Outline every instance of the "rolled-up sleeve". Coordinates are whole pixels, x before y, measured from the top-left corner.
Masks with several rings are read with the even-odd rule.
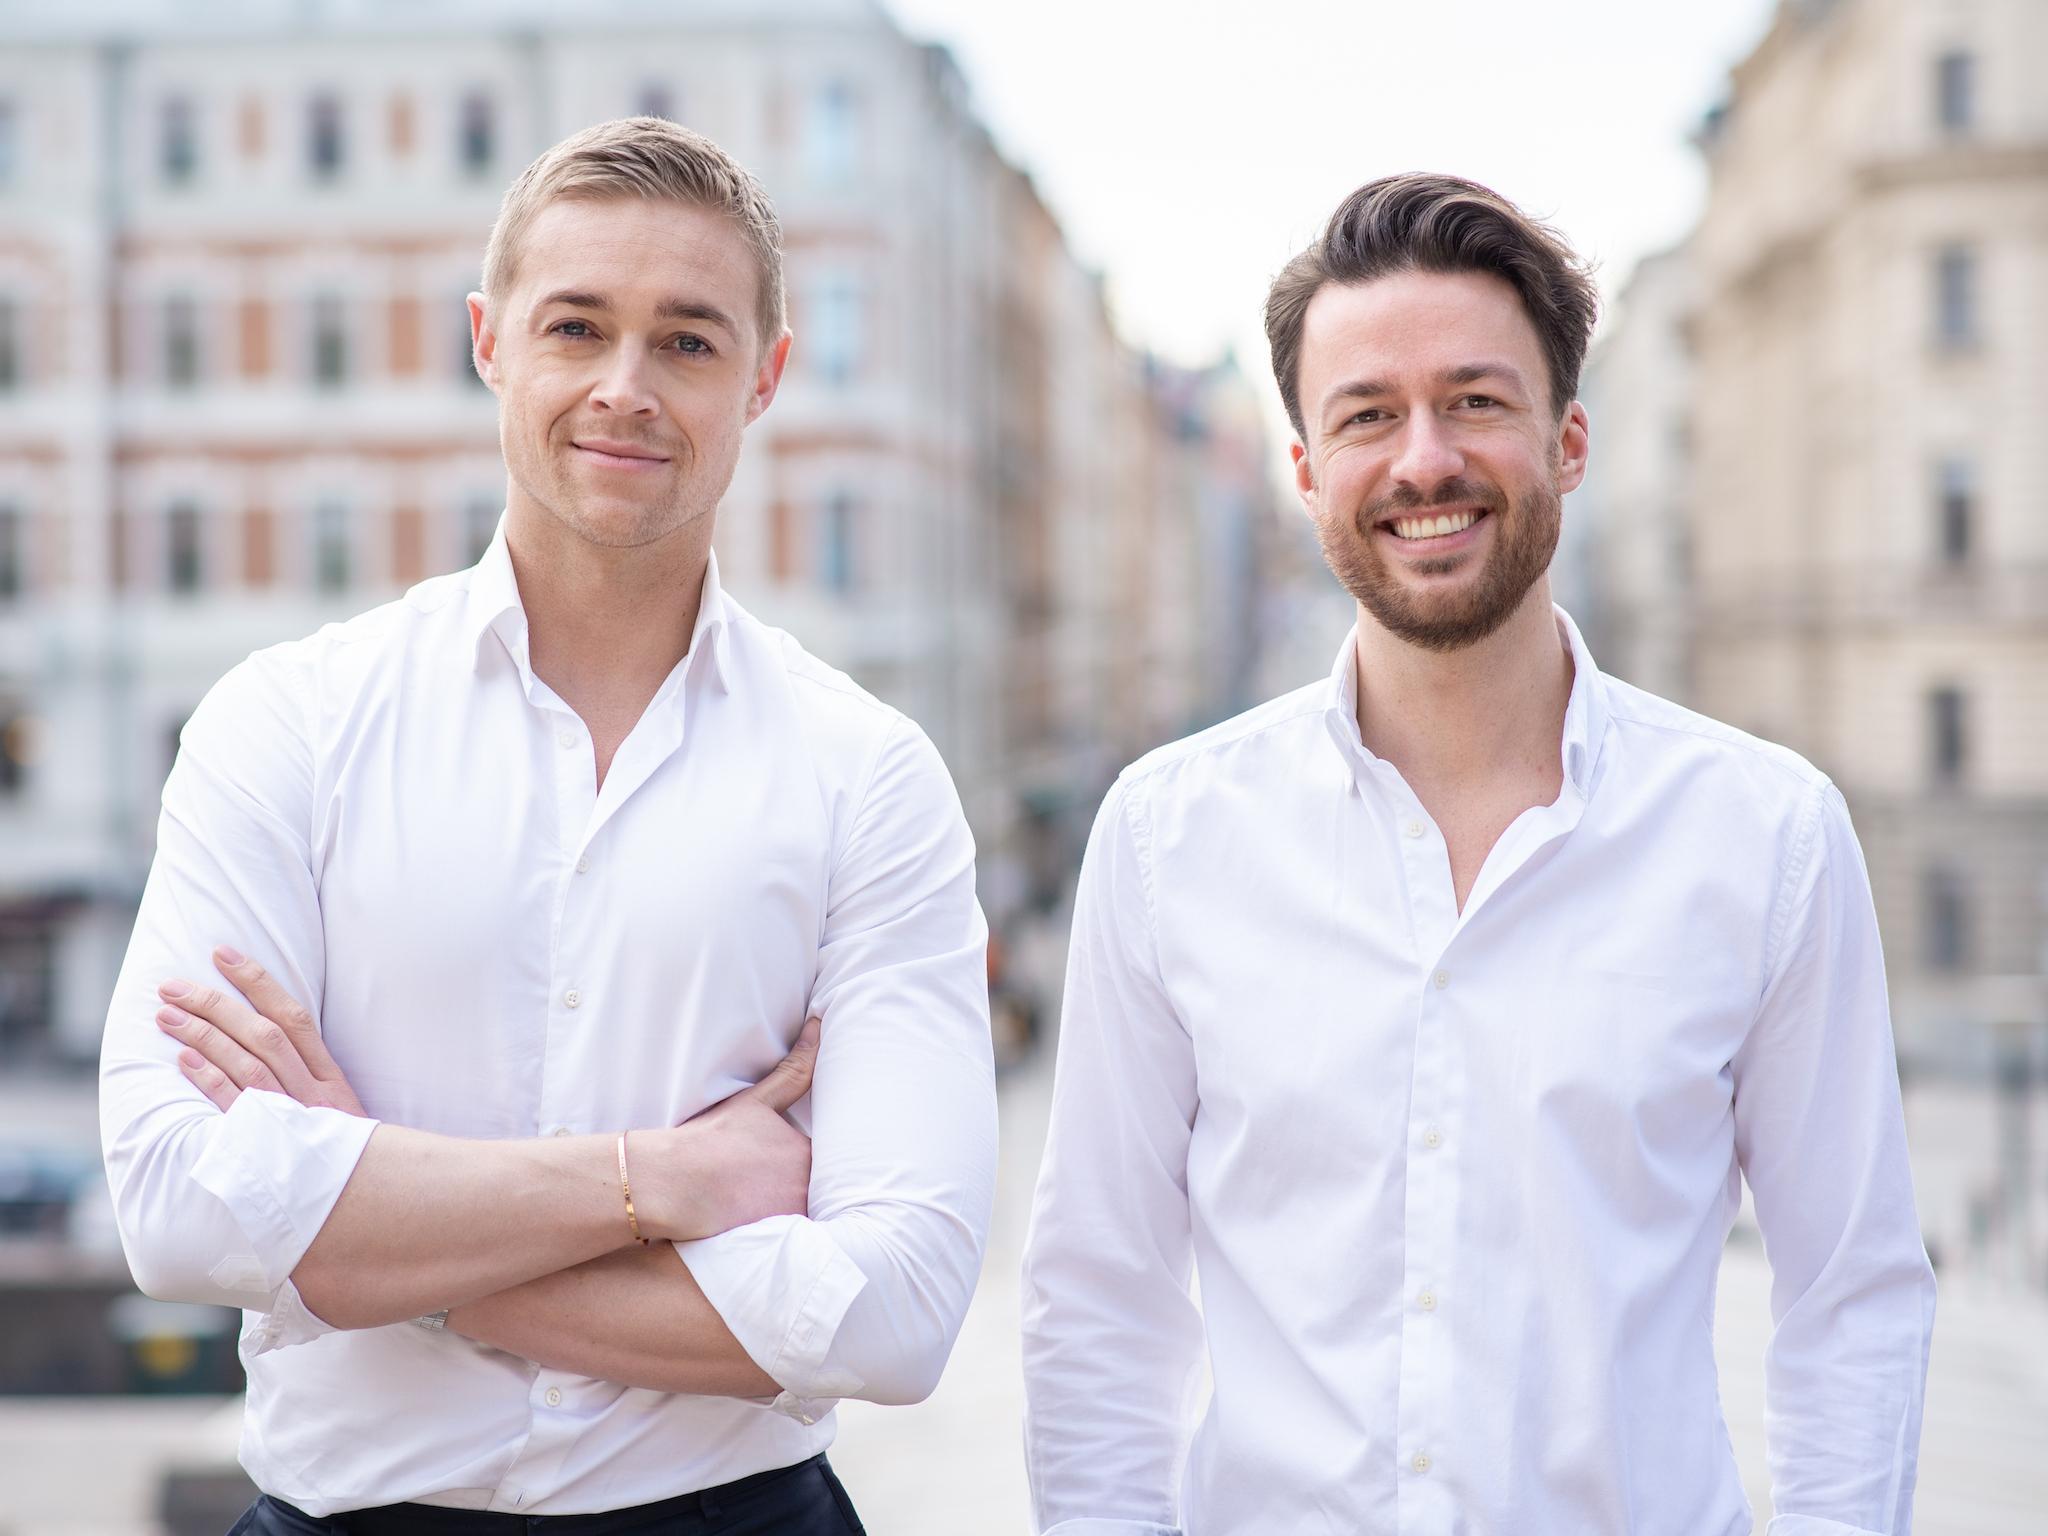
[[[1781,900],[1776,958],[1758,1018],[1734,1064],[1737,1145],[1773,1274],[1774,1331],[1766,1356],[1767,1438],[1775,1509],[1770,1536],[1886,1536],[1909,1529],[1936,1289],[1915,1210],[1880,941],[1867,876],[1842,798],[1831,784],[1815,789]]]
[[[832,1399],[854,1397],[882,1403],[918,1402],[935,1387],[972,1298],[987,1238],[996,1160],[996,1114],[986,972],[987,930],[976,900],[974,845],[956,794],[937,751],[912,723],[898,718],[882,746],[832,874],[811,1009],[823,1023],[809,1107],[813,1154],[809,1218],[779,1217],[677,1247],[697,1282],[754,1362],[786,1389],[776,1407],[808,1421]]]
[[[1173,1536],[1181,1479],[1201,1380],[1202,1324],[1190,1291],[1193,1264],[1186,1165],[1198,1100],[1193,1042],[1167,995],[1159,969],[1148,835],[1141,794],[1125,779],[1112,790],[1094,825],[1080,878],[1063,1008],[1051,1123],[1023,1267],[1023,1338],[1026,1460],[1037,1528],[1069,1536]]]
[[[352,1173],[376,1122],[297,1104],[281,1094],[244,1093],[224,1116],[178,1071],[177,1045],[156,1027],[157,983],[174,976],[218,984],[210,953],[221,942],[241,946],[297,997],[319,999],[324,975],[321,921],[310,851],[314,773],[302,680],[278,652],[265,652],[242,664],[212,690],[188,723],[163,798],[156,854],[108,1015],[101,1056],[101,1140],[118,1229],[136,1283],[152,1297],[239,1307],[266,1316],[254,1337],[258,1353],[330,1331],[304,1307],[289,1279]]]

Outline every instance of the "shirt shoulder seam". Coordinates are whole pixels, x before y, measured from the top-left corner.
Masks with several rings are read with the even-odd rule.
[[[1780,880],[1767,935],[1767,954],[1763,973],[1767,990],[1782,958],[1782,948],[1798,904],[1797,894],[1812,863],[1819,841],[1818,832],[1828,797],[1835,787],[1825,776],[1817,775],[1801,813],[1791,852]]]
[[[1124,768],[1122,778],[1133,785],[1158,776],[1167,770],[1244,743],[1273,730],[1296,723],[1303,717],[1322,714],[1328,706],[1316,697],[1314,689],[1306,689],[1297,705],[1268,719],[1245,719],[1225,723],[1154,749]]]

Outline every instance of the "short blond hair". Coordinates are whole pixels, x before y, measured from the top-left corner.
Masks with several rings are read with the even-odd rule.
[[[522,238],[541,209],[557,199],[639,198],[670,201],[726,214],[740,230],[756,260],[759,278],[755,316],[764,348],[772,347],[786,324],[780,221],[766,192],[756,178],[707,137],[662,118],[642,116],[604,122],[585,129],[554,145],[531,163],[508,190],[491,233],[484,258],[483,292],[487,302],[499,301],[515,283]]]

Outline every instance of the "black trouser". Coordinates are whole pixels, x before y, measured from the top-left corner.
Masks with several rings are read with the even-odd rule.
[[[863,1536],[864,1530],[845,1491],[822,1454],[795,1466],[761,1473],[707,1490],[607,1513],[540,1516],[464,1511],[414,1504],[399,1504],[320,1517],[310,1516],[283,1501],[265,1495],[242,1516],[227,1536]]]

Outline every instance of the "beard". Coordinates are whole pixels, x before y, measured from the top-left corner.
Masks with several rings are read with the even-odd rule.
[[[1553,485],[1534,485],[1511,506],[1499,488],[1459,479],[1445,483],[1428,499],[1410,490],[1367,503],[1351,520],[1317,518],[1316,529],[1324,559],[1336,578],[1369,615],[1395,637],[1427,650],[1449,653],[1485,639],[1505,624],[1552,562],[1561,529],[1561,497]],[[1448,505],[1483,508],[1496,527],[1482,569],[1455,592],[1414,591],[1391,566],[1378,544],[1376,524],[1389,515]],[[1464,554],[1414,563],[1416,571],[1426,575],[1444,575],[1475,556]]]

